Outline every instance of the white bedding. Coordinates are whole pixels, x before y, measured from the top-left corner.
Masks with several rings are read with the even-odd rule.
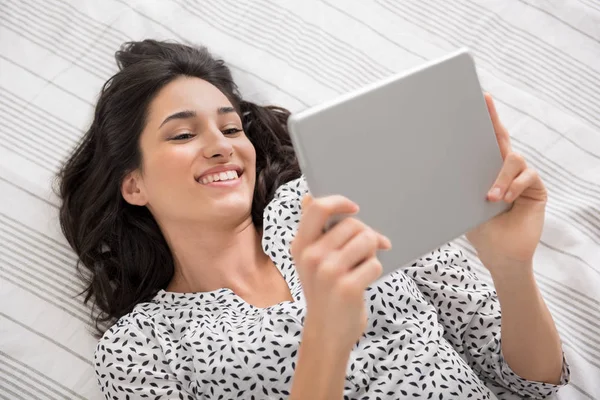
[[[483,86],[495,96],[500,115],[513,136],[514,145],[542,175],[550,191],[546,225],[536,256],[536,273],[541,288],[557,322],[572,369],[572,384],[560,392],[558,399],[600,399],[600,0],[491,0],[476,2],[472,0],[351,0],[302,1],[286,0],[152,1],[0,0],[0,399],[67,398],[99,399],[91,362],[95,341],[85,328],[89,313],[76,295],[82,288],[74,273],[75,258],[60,233],[57,221],[57,199],[51,192],[53,175],[89,122],[100,85],[116,70],[113,55],[123,41],[150,37],[205,44],[229,63],[244,95],[255,101],[282,105],[297,111],[466,45],[474,52]],[[463,237],[457,240],[485,279],[489,279]]]

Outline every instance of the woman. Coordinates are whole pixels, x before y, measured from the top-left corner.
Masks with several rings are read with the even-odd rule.
[[[97,328],[117,322],[104,333],[95,353],[95,365],[100,387],[107,399],[160,398],[216,398],[369,399],[420,397],[488,399],[493,397],[486,384],[498,392],[542,399],[567,382],[569,376],[557,331],[534,280],[532,260],[542,227],[547,191],[537,174],[511,149],[509,135],[500,123],[489,95],[486,99],[505,162],[488,200],[513,202],[513,208],[467,235],[494,279],[496,292],[475,278],[460,251],[449,244],[375,283],[382,271],[375,251],[391,248],[389,240],[354,218],[348,218],[323,234],[324,221],[336,213],[356,213],[359,206],[340,196],[310,198],[285,127],[288,112],[282,108],[258,106],[241,98],[227,67],[204,49],[148,40],[125,44],[116,56],[120,71],[103,86],[91,127],[61,172],[62,230],[88,272],[87,298],[94,303]]]

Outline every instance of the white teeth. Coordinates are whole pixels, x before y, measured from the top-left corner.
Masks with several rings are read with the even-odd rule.
[[[201,183],[204,184],[208,184],[213,182],[229,180],[237,179],[239,177],[237,171],[233,170],[229,170],[231,171],[226,171],[206,176],[201,179]]]

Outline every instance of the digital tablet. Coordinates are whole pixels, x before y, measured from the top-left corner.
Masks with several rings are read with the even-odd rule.
[[[315,198],[339,193],[360,205],[359,219],[390,238],[393,245],[392,250],[378,253],[385,275],[448,242],[509,208],[505,202],[491,203],[485,198],[500,170],[503,162],[472,58],[467,49],[461,50],[406,72],[398,74],[318,106],[290,115],[288,127],[299,162],[311,193]]]

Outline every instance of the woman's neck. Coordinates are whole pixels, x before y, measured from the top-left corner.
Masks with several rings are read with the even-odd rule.
[[[161,227],[173,254],[175,265],[175,273],[166,290],[177,292],[204,292],[216,290],[222,288],[230,288],[237,294],[242,296],[246,293],[251,293],[264,282],[266,276],[271,276],[275,272],[279,273],[270,259],[264,252],[261,245],[262,235],[255,227],[250,217],[233,228],[226,229],[222,226],[209,230],[204,229],[200,230],[193,226]]]

